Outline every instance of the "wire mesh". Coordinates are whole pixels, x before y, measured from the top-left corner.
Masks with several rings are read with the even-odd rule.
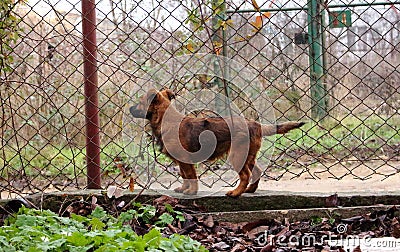
[[[131,122],[126,108],[151,86],[144,76],[154,73],[160,65],[175,57],[200,53],[223,55],[236,61],[257,74],[252,77],[260,85],[252,87],[261,95],[267,95],[271,101],[277,121],[304,120],[308,122],[302,130],[276,138],[271,156],[264,154],[270,150],[266,147],[261,149],[258,161],[261,166],[267,166],[262,179],[267,181],[300,178],[331,178],[339,180],[350,178],[366,180],[376,176],[382,179],[397,176],[400,169],[400,81],[399,65],[400,15],[399,3],[356,4],[359,2],[329,1],[320,4],[319,15],[322,23],[324,75],[321,85],[327,93],[327,117],[315,118],[311,113],[313,101],[317,99],[310,91],[310,57],[308,5],[306,1],[186,1],[97,1],[97,39],[101,136],[102,187],[114,184],[127,188],[130,182],[141,176],[150,177],[148,185],[137,181],[140,186],[169,189],[180,180],[179,172],[173,162],[159,153],[149,131],[132,145],[141,147],[134,150],[124,142],[124,130],[138,131],[138,125],[125,126]],[[86,188],[84,90],[81,15],[80,1],[33,1],[23,2],[11,1],[0,22],[2,39],[1,104],[0,190],[2,198],[38,192],[61,191]],[[211,73],[172,79],[165,85],[174,89],[178,96],[197,89],[226,90]],[[206,189],[216,185],[231,186],[236,183],[226,179],[227,165],[216,162],[199,164],[199,179]],[[228,83],[232,99],[240,104],[241,109],[250,111],[247,116],[255,120],[250,103],[246,103],[240,92]],[[351,11],[351,23],[338,27],[328,18],[336,17],[345,10]],[[15,24],[15,36],[7,22],[11,18]],[[194,116],[210,116],[207,111],[196,111]],[[211,181],[202,178],[213,177]]]

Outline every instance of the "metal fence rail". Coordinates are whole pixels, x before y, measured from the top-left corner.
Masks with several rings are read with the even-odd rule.
[[[157,71],[173,58],[190,56],[201,53],[223,56],[233,60],[255,74],[249,85],[254,92],[253,100],[266,98],[270,99],[276,121],[303,120],[308,122],[304,129],[274,139],[274,150],[267,142],[261,150],[258,161],[265,168],[263,180],[330,177],[335,179],[354,178],[364,180],[377,176],[383,179],[398,175],[400,168],[400,46],[400,2],[312,1],[271,1],[111,1],[101,0],[96,2],[97,59],[100,160],[102,187],[117,185],[126,188],[133,183],[144,187],[169,189],[180,181],[177,169],[171,161],[158,152],[149,134],[140,130],[143,122],[130,118],[127,108],[155,83],[147,76],[157,76]],[[0,190],[2,198],[29,193],[87,188],[87,165],[93,160],[86,155],[87,144],[99,143],[91,137],[86,143],[86,127],[94,117],[85,113],[85,81],[83,39],[87,37],[88,29],[82,29],[82,13],[80,1],[30,1],[26,3],[7,0],[8,5],[1,10],[0,33],[1,43],[0,174]],[[195,90],[207,89],[224,93],[229,89],[229,96],[248,117],[254,116],[252,105],[234,83],[226,82],[214,76],[220,70],[217,66],[213,72],[202,73],[170,79],[161,85],[170,87],[181,97]],[[199,177],[204,190],[233,185],[227,164],[217,163],[199,165]]]

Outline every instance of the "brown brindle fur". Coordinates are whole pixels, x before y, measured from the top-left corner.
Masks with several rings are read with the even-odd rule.
[[[261,146],[262,137],[275,134],[283,134],[293,129],[301,127],[305,123],[301,122],[287,122],[276,125],[264,125],[252,120],[246,120],[245,123],[248,130],[248,134],[241,134],[240,126],[235,128],[235,132],[231,132],[228,124],[235,124],[235,118],[225,118],[219,117],[195,118],[192,116],[186,116],[178,112],[174,107],[170,107],[174,94],[171,90],[167,89],[159,91],[152,89],[143,96],[138,104],[130,108],[131,114],[137,118],[145,118],[149,120],[153,135],[155,136],[162,152],[174,160],[180,166],[180,173],[184,181],[181,187],[175,189],[176,192],[187,194],[196,194],[198,190],[198,184],[196,171],[193,163],[179,161],[185,159],[169,153],[165,147],[165,142],[170,146],[175,146],[179,148],[179,142],[184,149],[191,153],[198,151],[201,147],[199,140],[200,133],[206,130],[212,131],[217,140],[216,148],[207,161],[211,161],[226,156],[231,150],[231,146],[240,144],[245,141],[240,136],[250,138],[247,142],[250,145],[248,149],[244,148],[236,148],[233,155],[229,156],[229,160],[235,169],[239,173],[240,181],[238,187],[231,191],[228,191],[226,195],[233,197],[239,196],[245,192],[251,193],[255,192],[258,186],[260,176],[262,171],[256,164],[256,155]],[[175,129],[179,126],[179,139],[172,139],[168,133],[171,129]],[[165,113],[168,108],[168,120],[162,122]],[[249,182],[252,176],[257,179],[249,185]]]

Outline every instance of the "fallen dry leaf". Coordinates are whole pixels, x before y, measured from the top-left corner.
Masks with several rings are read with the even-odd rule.
[[[338,197],[338,194],[336,193],[330,196],[325,199],[325,206],[328,207],[336,207],[340,205],[340,201]]]
[[[132,192],[134,191],[135,179],[132,177],[130,177],[129,186],[129,191]]]
[[[257,32],[260,31],[263,25],[262,16],[256,16],[256,18],[254,22],[251,22],[251,25],[256,29],[253,29],[253,32]]]
[[[98,199],[96,198],[98,197],[92,196],[91,203],[91,207],[93,211],[98,205],[97,204]]]
[[[263,14],[262,12],[262,17],[265,18],[269,19],[271,17],[271,13],[269,12],[264,12]]]
[[[123,177],[124,178],[126,178],[127,175],[126,174],[125,164],[122,158],[117,156],[117,157],[114,158],[114,163],[116,168],[120,170]]]
[[[214,227],[214,223],[215,224],[212,216],[210,215],[208,215],[204,221],[203,224],[207,227],[211,228]]]
[[[265,246],[261,249],[261,252],[270,252],[274,251],[275,247],[274,245],[269,244]]]
[[[114,185],[112,185],[107,188],[107,196],[108,198],[112,198],[114,196],[116,198],[118,198],[122,196],[123,194],[123,189],[118,187]]]
[[[254,0],[252,0],[252,4],[254,8],[257,12],[260,12],[260,8],[256,1]]]
[[[195,52],[194,51],[194,48],[192,44],[190,43],[189,42],[186,46],[186,49],[191,53]]]
[[[168,204],[174,207],[178,204],[179,200],[175,198],[165,195],[162,196],[158,198],[153,200],[153,204],[158,208],[165,206],[165,204]]]

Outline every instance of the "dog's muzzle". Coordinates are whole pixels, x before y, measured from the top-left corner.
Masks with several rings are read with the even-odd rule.
[[[146,114],[143,110],[137,109],[137,105],[130,107],[129,110],[132,116],[136,118],[146,118]]]

